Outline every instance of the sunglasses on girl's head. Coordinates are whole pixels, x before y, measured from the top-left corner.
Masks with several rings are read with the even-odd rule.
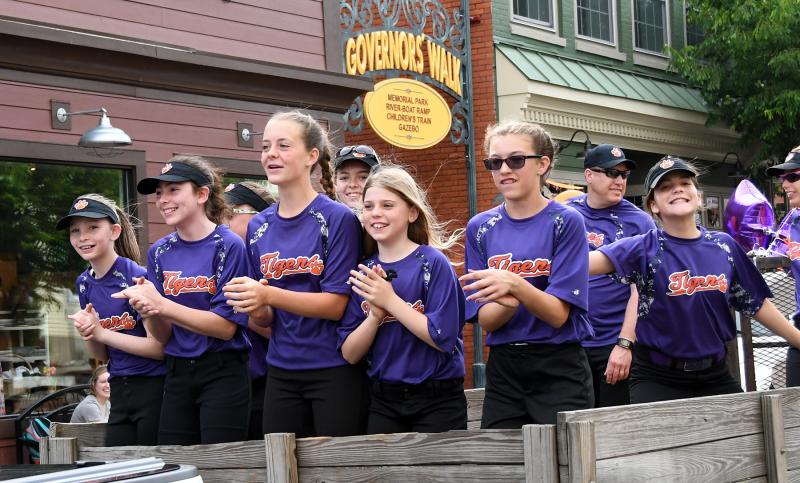
[[[357,145],[355,146],[345,146],[339,149],[336,154],[336,157],[344,156],[354,152],[365,155],[369,155],[377,157],[376,153],[371,147],[364,145]]]
[[[800,180],[800,171],[797,171],[785,174],[784,174],[780,176],[781,181],[787,181],[791,183],[793,183],[799,180]]]
[[[488,158],[483,161],[486,169],[490,171],[495,171],[500,170],[504,162],[510,169],[518,169],[524,166],[527,159],[536,159],[544,157],[546,155],[513,155],[506,158],[494,157]]]
[[[591,168],[590,170],[594,172],[603,173],[608,177],[613,179],[619,177],[620,177],[624,180],[628,178],[631,173],[631,170],[620,170],[613,168]]]

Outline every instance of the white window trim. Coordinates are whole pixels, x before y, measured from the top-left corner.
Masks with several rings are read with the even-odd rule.
[[[554,0],[548,0],[551,7],[553,25],[551,26],[532,18],[518,15],[514,12],[514,0],[508,0],[510,14],[512,22],[544,30],[559,35],[558,24],[559,15],[558,6],[558,2]]]
[[[514,14],[513,5],[513,0],[508,0],[510,16],[510,25],[511,33],[562,47],[566,47],[566,39],[560,36],[559,27],[559,2],[553,0],[549,0],[552,8],[552,12],[553,26],[549,26],[530,18],[521,16]]]
[[[618,41],[617,16],[617,4],[616,0],[608,0],[611,5],[611,18],[610,18],[612,37],[613,41],[609,42],[604,40],[582,35],[578,31],[578,9],[577,0],[575,0],[574,16],[575,34],[576,40],[579,39],[613,47],[617,47]]]
[[[624,52],[620,52],[616,47],[608,44],[585,40],[582,38],[575,38],[575,46],[576,50],[621,61],[625,61],[628,57]]]
[[[634,54],[634,63],[636,63],[635,59],[637,52],[649,55],[666,59],[671,59],[670,55],[665,53],[647,50],[636,46],[635,21],[635,0],[630,0],[631,10],[631,31]],[[671,27],[670,0],[665,0],[665,23],[666,37],[665,46],[671,46]]]
[[[633,60],[634,64],[661,70],[666,70],[669,64],[670,60],[669,56],[653,54],[651,51],[642,50],[644,51],[633,51]]]

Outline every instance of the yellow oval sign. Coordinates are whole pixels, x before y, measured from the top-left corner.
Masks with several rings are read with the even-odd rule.
[[[376,84],[373,92],[367,93],[364,104],[366,117],[373,130],[383,139],[393,145],[407,149],[425,149],[438,143],[449,133],[451,126],[451,115],[449,106],[442,96],[429,86],[416,80],[403,78],[385,79]]]

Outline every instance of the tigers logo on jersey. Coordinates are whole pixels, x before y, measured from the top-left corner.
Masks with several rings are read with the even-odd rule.
[[[133,329],[136,325],[135,320],[127,311],[121,315],[100,319],[100,325],[107,330],[116,331]]]
[[[800,259],[800,242],[788,241],[788,249],[787,254],[789,258],[793,261],[799,259]]]
[[[324,262],[317,253],[310,257],[292,257],[284,259],[280,258],[280,253],[276,251],[263,254],[260,258],[260,269],[265,279],[272,279],[277,280],[286,275],[290,275],[307,273],[318,276],[322,274],[324,267]]]
[[[182,293],[205,292],[212,294],[216,294],[216,283],[214,277],[199,276],[189,277],[181,277],[182,272],[163,271],[164,278],[163,287],[164,291],[164,295],[169,295],[176,296]]]
[[[590,245],[592,245],[595,247],[599,247],[603,245],[605,235],[601,233],[587,232],[587,239]]]
[[[540,258],[533,260],[528,259],[520,261],[512,260],[512,253],[508,253],[493,256],[488,259],[488,268],[510,271],[524,278],[528,278],[542,276],[549,276],[551,268],[551,260]]]
[[[405,303],[410,306],[414,310],[422,314],[425,313],[424,309],[424,305],[421,300],[418,300],[412,304],[408,302]],[[389,322],[393,322],[398,320],[392,315],[388,313],[381,321],[379,325]],[[370,308],[367,301],[362,301],[361,308],[365,316],[368,316],[370,312]]]
[[[669,277],[669,282],[667,295],[674,296],[686,295],[690,296],[697,292],[706,291],[719,291],[726,294],[728,287],[728,282],[725,274],[715,275],[691,276],[689,269],[679,272],[673,272]]]

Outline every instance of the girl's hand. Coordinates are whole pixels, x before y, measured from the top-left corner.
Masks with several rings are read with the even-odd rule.
[[[390,282],[384,280],[385,273],[381,267],[377,266],[372,269],[362,264],[358,264],[359,271],[351,270],[349,281],[354,292],[366,300],[372,310],[378,308],[386,315],[386,306],[393,297],[397,297]],[[384,318],[380,316],[380,321]],[[378,313],[375,313],[377,318]]]
[[[479,303],[495,302],[508,307],[512,307],[513,302],[510,301],[509,297],[516,299],[515,292],[520,283],[526,283],[521,277],[507,270],[489,269],[482,270],[472,270],[468,273],[459,277],[462,287],[465,292],[475,292],[467,297],[467,301],[475,301]],[[518,299],[515,306],[519,305]]]
[[[136,284],[121,291],[111,295],[112,298],[127,298],[131,306],[143,317],[151,317],[159,314],[166,299],[162,296],[153,283],[143,277],[134,277],[133,279]]]
[[[251,313],[255,311],[260,311],[270,304],[270,292],[268,288],[268,282],[265,278],[258,281],[248,277],[237,277],[230,280],[224,287],[224,296],[228,299],[226,303],[233,307],[234,312]]]
[[[97,332],[104,330],[101,326],[99,320],[99,315],[94,309],[92,304],[88,303],[85,309],[80,310],[74,314],[73,314],[68,317],[74,321],[74,326],[84,340],[91,340],[95,336]]]

